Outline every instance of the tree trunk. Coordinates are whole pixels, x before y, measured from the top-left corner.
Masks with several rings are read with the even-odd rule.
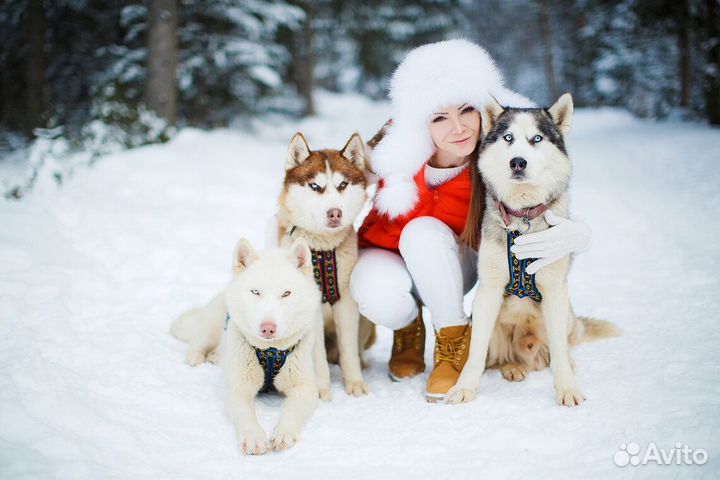
[[[314,39],[313,23],[315,12],[311,2],[304,0],[293,0],[290,3],[301,8],[305,13],[305,19],[299,32],[293,32],[293,40],[292,44],[293,55],[292,64],[293,79],[298,92],[305,101],[305,115],[315,115],[315,110],[313,92],[315,84],[314,69],[316,60],[313,47]]]
[[[553,51],[553,45],[552,30],[550,22],[550,6],[548,0],[540,0],[540,26],[544,52],[544,60],[546,76],[548,87],[548,92],[550,96],[550,102],[553,102],[560,97],[555,73]]]
[[[164,119],[171,125],[175,125],[177,106],[176,64],[177,46],[177,21],[178,13],[176,0],[151,0],[148,34],[148,75],[146,87],[146,100],[148,108]]]
[[[712,73],[706,74],[706,89],[705,94],[707,115],[711,124],[716,125],[720,125],[720,75],[716,74],[720,71],[720,8],[718,0],[706,0],[706,13],[705,17],[706,33],[708,39],[713,40],[712,46],[707,53],[707,62],[711,68],[705,69]]]
[[[691,77],[691,59],[690,36],[690,25],[689,4],[688,0],[682,0],[678,2],[678,7],[680,15],[679,23],[678,42],[680,58],[679,57],[680,83],[680,106],[686,108],[690,107]]]
[[[46,24],[45,19],[45,12],[42,0],[29,0],[26,12],[26,31],[28,50],[26,64],[26,107],[24,129],[27,136],[32,138],[34,128],[44,126],[43,118],[45,103],[45,53],[44,49]]]
[[[315,115],[314,97],[313,99],[315,56],[313,46],[314,39],[313,24],[314,12],[312,7],[309,4],[306,9],[306,19],[303,24],[302,37],[301,36],[303,55],[303,66],[300,70],[302,74],[301,88],[300,92],[306,101],[306,115]]]

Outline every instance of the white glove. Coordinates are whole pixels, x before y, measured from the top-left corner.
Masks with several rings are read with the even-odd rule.
[[[583,223],[556,216],[550,209],[544,213],[545,220],[552,227],[543,231],[519,236],[514,241],[511,250],[519,260],[530,258],[538,259],[527,266],[527,273],[534,274],[543,267],[550,264],[571,253],[582,251],[588,247],[591,241],[592,235],[590,227]]]

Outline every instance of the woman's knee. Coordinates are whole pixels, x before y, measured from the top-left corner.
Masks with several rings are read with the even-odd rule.
[[[457,251],[457,238],[451,228],[441,221],[433,217],[424,216],[416,218],[406,224],[401,233],[399,244],[399,250],[404,259],[410,256],[417,252],[425,256],[430,255],[439,248]]]
[[[401,328],[414,319],[417,314],[417,306],[414,298],[411,293],[412,287],[412,281],[401,258],[396,254],[386,251],[379,252],[367,252],[361,255],[352,273],[350,281],[350,294],[358,305],[361,314],[373,322],[394,329]]]
[[[410,292],[373,292],[378,295],[368,296],[364,301],[356,300],[361,314],[366,318],[375,324],[384,326],[394,330],[400,329],[411,323],[418,316],[418,307],[416,301]]]

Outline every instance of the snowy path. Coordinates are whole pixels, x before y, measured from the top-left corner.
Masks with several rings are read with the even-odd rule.
[[[614,110],[579,111],[568,144],[576,166],[572,195],[572,210],[594,228],[594,245],[576,260],[571,276],[571,293],[577,313],[609,319],[626,331],[622,337],[575,348],[579,384],[589,401],[574,410],[554,406],[550,371],[532,373],[525,382],[509,384],[495,370],[484,375],[477,400],[462,406],[426,405],[422,396],[424,378],[401,384],[392,383],[385,372],[392,333],[381,329],[379,341],[368,353],[370,396],[352,399],[342,392],[339,369],[333,367],[333,402],[320,405],[304,430],[301,442],[289,452],[246,458],[238,453],[231,424],[224,418],[220,378],[216,366],[187,367],[183,362],[184,346],[167,333],[170,321],[185,308],[202,303],[227,281],[231,248],[241,235],[261,243],[264,218],[273,213],[287,142],[298,126],[284,122],[261,126],[255,135],[228,130],[205,132],[186,130],[168,145],[147,147],[101,160],[91,169],[77,174],[61,191],[40,190],[19,203],[0,204],[0,478],[232,478],[251,479],[272,476],[348,478],[521,478],[617,477],[720,478],[720,274],[720,223],[712,217],[720,202],[720,131],[698,125],[642,123]],[[387,107],[357,97],[322,97],[320,116],[301,123],[312,147],[340,147],[355,128],[368,138],[387,116]],[[615,466],[612,459],[620,445],[631,442],[671,450],[677,442],[710,452],[707,465]],[[263,396],[257,404],[261,422],[268,432],[275,423],[281,399]]]

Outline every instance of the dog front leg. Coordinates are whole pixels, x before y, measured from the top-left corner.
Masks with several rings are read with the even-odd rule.
[[[314,341],[313,354],[314,368],[317,382],[319,398],[325,401],[331,400],[330,385],[330,374],[324,338],[324,324],[322,314],[320,311],[313,330]]]
[[[334,320],[336,325],[340,359],[340,365],[343,375],[346,393],[355,396],[368,394],[368,386],[363,379],[361,369],[358,343],[359,325],[359,312],[357,304],[349,295],[346,295],[332,306]]]
[[[235,381],[231,383],[226,382],[227,386],[226,397],[226,407],[230,418],[235,428],[239,448],[245,454],[263,454],[267,449],[267,436],[257,420],[254,402],[257,393],[257,389],[249,385]]]
[[[550,356],[550,366],[553,376],[557,402],[561,405],[568,406],[580,405],[585,399],[582,393],[578,390],[575,377],[569,356],[568,345],[568,329],[569,301],[567,283],[555,285],[545,289],[546,294],[541,303],[541,308],[544,318],[547,331]]]
[[[286,398],[283,404],[281,414],[270,441],[272,448],[276,450],[284,450],[293,446],[299,438],[302,427],[309,416],[317,406],[318,398],[318,391],[315,383],[308,378],[308,381],[296,386],[291,387],[284,391]]]
[[[455,385],[448,392],[445,398],[446,403],[454,404],[468,402],[474,399],[479,385],[480,378],[484,370],[489,343],[503,300],[503,289],[496,285],[488,286],[479,285],[473,302],[472,311],[473,320],[469,354],[468,359]]]

